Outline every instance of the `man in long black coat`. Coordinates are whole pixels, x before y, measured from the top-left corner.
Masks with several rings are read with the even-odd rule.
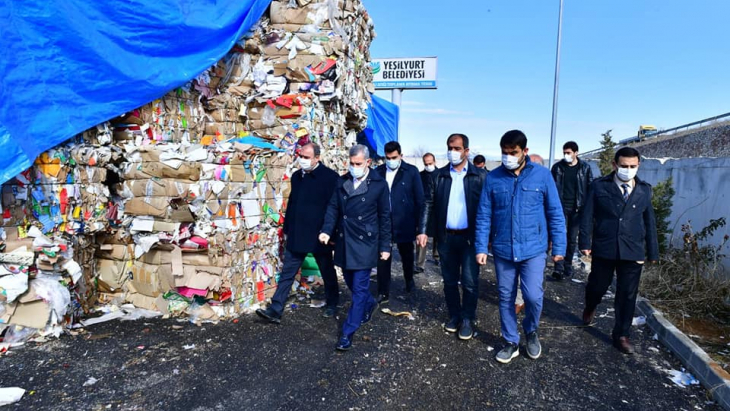
[[[583,323],[588,326],[593,324],[597,307],[612,282],[614,272],[616,273],[615,324],[612,335],[614,346],[623,353],[632,354],[634,350],[629,338],[643,266],[646,260],[658,261],[658,243],[655,216],[652,204],[652,186],[636,177],[640,162],[639,151],[630,147],[623,147],[616,152],[613,165],[615,172],[594,180],[590,187],[581,221],[579,247],[583,254],[592,256],[592,265],[586,289]]]
[[[377,168],[376,172],[385,179],[389,186],[392,229],[392,241],[396,244],[401,257],[405,283],[405,292],[411,292],[415,289],[414,274],[415,244],[416,232],[424,202],[424,194],[421,179],[417,168],[403,161],[400,143],[392,141],[385,144],[385,163]],[[378,262],[377,272],[378,282],[378,303],[388,302],[390,289],[392,258]]]
[[[435,162],[435,157],[431,152],[424,154],[422,158],[424,166],[424,170],[420,172],[421,180],[424,194],[424,198],[427,193],[430,193],[438,174]],[[415,272],[419,273],[424,271],[424,267],[426,259],[426,246],[422,247],[417,244],[416,251],[416,261]],[[439,258],[437,242],[433,238],[432,252],[434,263],[439,266]],[[429,238],[434,236],[434,220],[432,217],[428,223],[426,235],[427,234]]]
[[[293,174],[291,180],[291,191],[286,211],[283,229],[286,239],[286,247],[283,263],[284,263],[277,289],[268,308],[256,311],[258,315],[274,323],[279,323],[295,277],[308,253],[313,253],[324,282],[326,299],[324,317],[334,317],[339,300],[339,291],[333,261],[333,251],[331,246],[318,243],[318,237],[327,207],[337,184],[338,174],[320,162],[320,147],[312,142],[301,147],[299,158],[300,169]]]
[[[342,351],[349,350],[352,345],[352,337],[361,324],[368,322],[378,305],[369,290],[370,274],[372,268],[377,266],[379,259],[386,260],[390,258],[391,228],[388,185],[385,180],[376,172],[370,170],[370,159],[368,147],[362,145],[356,145],[350,149],[350,171],[337,181],[337,187],[331,198],[319,238],[321,243],[326,244],[333,238],[335,245],[335,264],[342,268],[345,280],[352,293],[352,303],[346,319],[342,327],[342,333],[336,348]]]

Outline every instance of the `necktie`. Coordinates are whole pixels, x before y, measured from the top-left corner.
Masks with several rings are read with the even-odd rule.
[[[621,186],[623,190],[623,198],[624,202],[627,202],[630,194],[629,191],[629,185],[627,184],[622,184]]]

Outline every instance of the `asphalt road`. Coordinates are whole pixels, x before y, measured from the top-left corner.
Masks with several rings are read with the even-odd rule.
[[[613,323],[610,300],[600,306],[597,327],[578,328],[584,285],[572,282],[547,282],[543,316],[541,323],[542,357],[534,361],[522,355],[507,365],[498,364],[493,357],[501,346],[494,275],[487,267],[482,273],[476,338],[464,343],[441,329],[446,317],[438,268],[428,263],[427,272],[415,278],[420,290],[412,296],[402,295],[403,277],[396,271],[389,306],[393,311],[411,310],[414,320],[379,314],[356,335],[352,351],[344,353],[334,352],[339,327],[349,304],[349,293],[342,283],[344,305],[337,320],[322,318],[320,309],[301,307],[287,313],[279,326],[262,322],[254,315],[242,317],[239,321],[199,326],[174,320],[115,321],[89,327],[84,335],[68,336],[42,344],[30,344],[0,358],[0,387],[18,386],[29,390],[21,401],[5,409],[101,410],[106,409],[141,410],[221,410],[225,409],[308,410],[488,410],[699,410],[719,410],[701,386],[681,388],[672,383],[664,370],[681,369],[681,363],[659,344],[646,326],[633,329],[638,354],[626,357],[611,346],[609,334]],[[84,386],[91,376],[98,380],[95,384]]]

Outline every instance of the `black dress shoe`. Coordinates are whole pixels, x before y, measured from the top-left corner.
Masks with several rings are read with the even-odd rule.
[[[264,309],[266,310],[258,309],[256,310],[256,314],[272,323],[279,324],[281,323],[281,318],[275,311],[270,308]]]
[[[414,273],[423,273],[425,271],[423,267],[415,267],[414,269]]]
[[[328,318],[334,317],[336,315],[337,311],[337,307],[335,306],[327,306],[324,311],[323,313],[323,317]]]
[[[552,273],[552,278],[556,281],[562,281],[565,277],[563,273],[556,271]]]
[[[360,325],[368,323],[371,320],[374,313],[378,307],[378,303],[376,302],[371,308],[370,310],[366,311],[365,316]]]
[[[444,323],[444,328],[446,332],[452,333],[456,333],[458,330],[459,325],[461,321],[459,317],[452,317],[445,325]]]
[[[376,300],[378,304],[384,304],[389,302],[389,296],[387,295],[382,294],[378,296]]]
[[[408,293],[409,293],[415,290],[416,288],[415,281],[413,280],[409,280],[411,281],[406,281],[405,288],[405,292]]]
[[[589,311],[586,307],[583,312],[582,317],[583,325],[587,327],[596,324],[595,319],[596,309]]]
[[[621,352],[625,354],[629,354],[630,355],[635,353],[634,348],[630,341],[629,337],[619,337],[618,339],[614,339],[614,346]]]
[[[336,350],[341,351],[346,351],[350,350],[352,346],[352,342],[351,337],[346,336],[342,335],[344,336],[341,336],[336,347]]]

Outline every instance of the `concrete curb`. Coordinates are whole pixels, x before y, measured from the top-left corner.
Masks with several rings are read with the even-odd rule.
[[[657,335],[659,340],[679,358],[685,366],[701,383],[712,395],[713,399],[719,403],[726,410],[730,410],[730,375],[701,348],[668,320],[664,316],[662,312],[656,309],[645,298],[640,298],[637,303],[637,307],[644,315],[649,326]]]

